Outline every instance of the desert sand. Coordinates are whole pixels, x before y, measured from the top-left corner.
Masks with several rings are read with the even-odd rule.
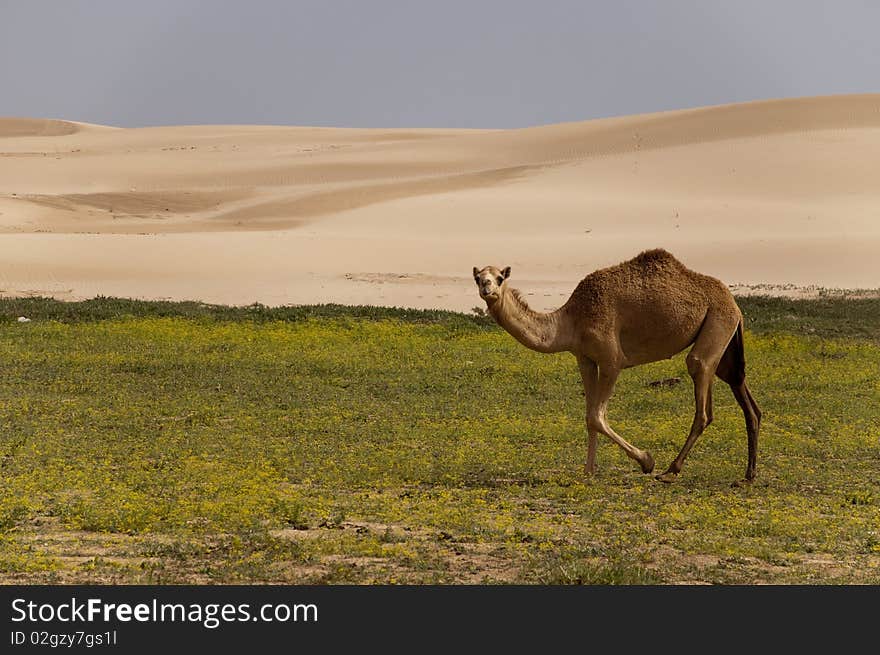
[[[279,305],[327,302],[467,310],[481,304],[470,276],[473,265],[513,266],[513,285],[524,290],[536,310],[558,307],[583,275],[654,247],[665,247],[692,268],[717,276],[739,293],[810,294],[820,289],[878,289],[880,281],[880,94],[773,100],[510,130],[364,129],[266,126],[188,126],[123,129],[61,120],[0,118],[0,295],[83,299],[101,295],[152,299],[199,300],[210,303]]]

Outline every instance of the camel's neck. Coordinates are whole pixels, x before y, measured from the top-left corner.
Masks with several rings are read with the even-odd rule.
[[[549,313],[542,313],[532,310],[516,290],[508,289],[488,308],[495,321],[526,347],[540,352],[549,353],[567,351],[572,349],[571,337],[559,310]]]

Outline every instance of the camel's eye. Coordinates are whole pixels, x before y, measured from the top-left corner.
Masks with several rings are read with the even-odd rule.
[[[503,282],[503,278],[499,276],[499,277],[496,278],[496,283],[497,281],[498,286],[501,286]]]

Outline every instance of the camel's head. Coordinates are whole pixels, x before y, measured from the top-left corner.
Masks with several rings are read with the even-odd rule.
[[[481,269],[473,268],[474,279],[479,291],[480,297],[490,304],[498,299],[503,289],[503,286],[511,273],[511,268],[508,266],[503,269],[499,269],[493,266],[488,266]]]

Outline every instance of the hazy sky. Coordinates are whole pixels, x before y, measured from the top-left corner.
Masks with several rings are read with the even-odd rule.
[[[61,118],[122,126],[210,123],[401,127],[513,127],[766,98],[880,91],[880,3],[875,0],[528,0],[311,0],[226,2],[218,0],[0,0],[0,115]]]

